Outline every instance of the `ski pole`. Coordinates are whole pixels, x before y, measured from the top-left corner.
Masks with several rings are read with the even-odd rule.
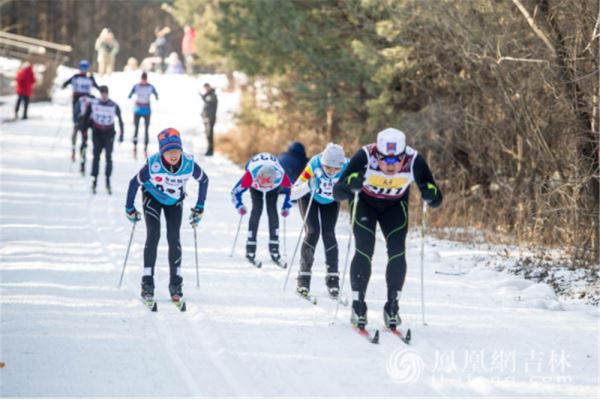
[[[194,233],[195,255],[195,259],[196,273],[197,283],[196,287],[199,288],[199,274],[198,259],[197,240],[196,228],[194,225],[193,229]]]
[[[286,228],[286,222],[287,218],[283,218],[283,258],[286,259],[287,259],[287,253]]]
[[[424,247],[426,226],[427,208],[427,203],[423,202],[422,214],[421,229],[421,250],[420,254],[421,268],[420,274],[421,278],[421,301],[422,317],[422,321],[423,325],[427,325],[425,321],[425,311],[424,288]]]
[[[121,288],[123,278],[127,262],[130,249],[134,235],[135,228],[136,226],[136,222],[134,222],[132,228],[129,240],[123,265],[122,269],[118,286],[118,288]]]
[[[288,270],[284,284],[283,289],[285,291],[291,272],[296,255],[301,242],[302,237],[304,233],[304,230],[306,226],[306,222],[314,199],[314,191],[311,191],[310,199],[309,200],[303,221],[302,229],[301,230],[291,259],[288,268]]]
[[[345,262],[340,289],[337,301],[336,308],[334,316],[332,323],[336,322],[343,291],[344,287],[345,279],[350,257],[350,252],[353,234],[354,223],[355,223],[357,205],[358,201],[359,191],[356,191],[354,195],[351,214],[350,235],[348,239],[348,243],[346,257]]]
[[[231,252],[229,256],[232,257],[233,257],[235,249],[241,227],[243,216],[244,215],[240,215],[240,217],[236,233]]]

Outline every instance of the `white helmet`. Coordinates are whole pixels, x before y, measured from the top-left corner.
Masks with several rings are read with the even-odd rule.
[[[275,187],[275,183],[277,178],[277,172],[272,164],[265,164],[258,171],[255,179],[259,187],[263,189],[270,189]]]
[[[377,142],[376,146],[379,153],[386,156],[396,156],[400,155],[405,152],[406,145],[406,141],[405,134],[401,131],[394,128],[386,128],[378,133],[377,138]]]
[[[321,164],[329,167],[336,168],[342,168],[346,160],[343,148],[339,144],[329,143],[321,154],[320,159]]]

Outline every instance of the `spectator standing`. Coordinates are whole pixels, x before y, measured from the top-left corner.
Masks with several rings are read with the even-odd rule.
[[[18,97],[15,109],[15,121],[18,117],[18,114],[21,102],[23,103],[23,119],[28,119],[27,115],[28,107],[33,87],[36,81],[33,69],[33,66],[30,62],[26,61],[21,69],[17,73],[15,80],[16,80],[16,92]]]
[[[216,120],[218,101],[215,91],[208,82],[203,85],[205,92],[201,96],[204,102],[204,106],[202,114],[205,129],[205,133],[207,137],[208,145],[206,156],[212,156],[214,152],[214,127]]]

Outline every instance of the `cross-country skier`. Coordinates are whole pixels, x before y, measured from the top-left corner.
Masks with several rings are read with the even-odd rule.
[[[186,183],[188,179],[192,178],[199,182],[199,189],[196,203],[189,217],[190,224],[194,227],[199,223],[203,215],[209,180],[207,175],[195,161],[192,154],[183,151],[180,134],[175,128],[167,128],[158,135],[159,152],[150,156],[144,166],[130,181],[126,204],[126,212],[128,219],[134,223],[140,220],[140,214],[136,209],[134,205],[138,187],[142,185],[144,219],[146,224],[147,235],[144,250],[144,267],[141,285],[141,296],[146,300],[152,300],[154,293],[154,269],[156,261],[158,243],[160,238],[160,222],[161,210],[165,216],[169,251],[168,255],[170,271],[169,289],[172,300],[176,302],[183,298],[181,268],[182,254],[180,240],[180,233],[183,211],[183,201],[186,195]]]
[[[85,120],[85,115],[88,107],[96,98],[90,94],[85,94],[80,96],[77,102],[75,112],[75,128],[72,135],[72,161],[75,162],[76,145],[78,132],[81,132],[82,137],[80,149],[80,171],[82,175],[85,175],[86,152],[88,137],[88,126]]]
[[[78,99],[82,96],[91,94],[92,87],[99,89],[99,87],[93,75],[89,70],[89,63],[86,59],[79,62],[79,72],[73,75],[73,76],[63,83],[63,89],[70,85],[72,86],[72,116],[74,125],[73,130],[73,136],[77,136],[77,130],[80,129],[79,122],[77,115],[77,105]],[[72,159],[74,162],[75,152],[73,148],[72,155]]]
[[[120,108],[116,103],[109,98],[109,91],[107,86],[104,85],[99,88],[100,94],[100,98],[93,101],[88,107],[85,114],[86,127],[92,125],[93,156],[92,169],[91,173],[92,177],[92,191],[96,194],[97,179],[99,168],[100,156],[103,150],[105,151],[106,163],[105,175],[106,177],[106,188],[109,194],[112,194],[111,189],[110,178],[112,171],[112,153],[116,132],[114,126],[114,118],[118,117],[120,131],[119,142],[123,142],[124,130],[124,126]]]
[[[137,148],[139,124],[141,118],[144,118],[144,127],[145,131],[144,146],[144,157],[147,158],[147,149],[149,141],[149,136],[148,132],[150,123],[151,112],[150,101],[153,94],[158,101],[158,94],[154,86],[148,82],[147,73],[143,72],[141,76],[141,81],[133,86],[129,94],[128,98],[131,98],[135,93],[136,99],[134,110],[134,133],[133,142],[134,146],[133,151],[133,157],[137,159]]]
[[[305,235],[301,250],[300,269],[297,281],[297,292],[306,298],[309,294],[311,279],[311,270],[314,260],[314,253],[320,234],[322,234],[327,268],[325,281],[329,294],[333,298],[337,298],[339,290],[338,256],[339,252],[335,232],[335,228],[339,212],[340,203],[333,198],[333,188],[344,171],[348,163],[343,149],[340,145],[329,143],[321,153],[313,157],[308,163],[293,187],[291,197],[294,200],[298,199],[298,205],[303,218],[306,218]],[[311,195],[314,199],[310,201]],[[305,216],[308,210],[308,217]]]
[[[246,165],[243,177],[237,182],[232,191],[232,200],[240,215],[245,215],[247,210],[242,201],[242,196],[246,190],[250,189],[252,208],[250,216],[248,236],[246,246],[246,257],[250,262],[255,263],[255,259],[257,243],[257,232],[260,218],[263,208],[263,200],[265,200],[269,223],[269,250],[272,260],[281,266],[282,261],[279,252],[279,220],[277,210],[277,204],[278,194],[281,188],[285,196],[281,212],[281,216],[285,218],[289,215],[289,210],[292,206],[290,200],[290,191],[291,183],[283,168],[276,157],[269,153],[260,153],[251,158]]]
[[[354,199],[354,194],[359,192],[356,213],[353,219],[353,230],[355,241],[355,252],[351,265],[350,275],[353,294],[351,324],[363,328],[367,323],[367,306],[365,300],[365,295],[371,272],[371,264],[376,238],[376,226],[378,222],[386,240],[388,259],[386,271],[387,297],[383,312],[385,325],[390,328],[394,328],[401,323],[398,307],[398,303],[406,275],[405,242],[408,225],[408,211],[409,187],[413,181],[417,184],[423,199],[432,207],[439,207],[442,202],[442,194],[434,179],[424,158],[414,149],[406,145],[405,133],[393,128],[387,128],[377,134],[377,142],[365,146],[352,157],[346,170],[334,188],[334,198],[339,201]]]

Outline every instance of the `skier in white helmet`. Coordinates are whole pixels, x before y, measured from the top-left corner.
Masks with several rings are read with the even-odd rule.
[[[279,253],[279,220],[276,207],[278,195],[281,190],[285,195],[284,201],[280,215],[285,218],[289,215],[289,210],[292,206],[290,200],[290,191],[291,183],[283,168],[276,157],[269,153],[260,153],[251,158],[246,165],[246,170],[243,176],[236,184],[232,190],[232,201],[238,212],[242,216],[246,214],[247,210],[243,203],[242,198],[245,191],[250,189],[252,204],[252,208],[249,221],[248,234],[246,246],[246,258],[258,268],[262,264],[255,261],[257,242],[257,231],[263,208],[263,200],[265,200],[269,223],[269,250],[272,260],[280,266],[285,266]]]
[[[353,295],[351,323],[362,329],[367,323],[367,308],[365,296],[372,268],[372,259],[376,238],[376,226],[378,222],[386,240],[388,259],[386,270],[387,298],[383,311],[386,327],[394,329],[401,323],[398,304],[406,274],[405,242],[408,225],[408,212],[409,188],[412,182],[416,182],[422,197],[431,207],[439,207],[442,202],[442,194],[434,179],[424,158],[414,149],[406,145],[405,133],[393,128],[387,128],[377,134],[377,142],[365,146],[352,157],[346,170],[334,188],[334,198],[339,201],[346,200],[353,201],[355,193],[359,193],[356,214],[353,219],[353,230],[355,241],[355,252],[351,265],[350,278]]]
[[[340,207],[340,203],[333,198],[333,186],[337,183],[348,164],[343,148],[339,145],[330,142],[323,151],[310,160],[296,182],[292,189],[292,200],[298,200],[298,205],[303,218],[307,215],[305,229],[306,233],[301,249],[300,268],[297,280],[297,291],[300,295],[305,297],[309,295],[311,279],[311,271],[314,260],[314,253],[320,234],[322,234],[327,268],[325,282],[330,296],[335,299],[339,293],[338,247],[335,232],[335,228],[337,221]],[[311,194],[314,199],[310,203]]]

